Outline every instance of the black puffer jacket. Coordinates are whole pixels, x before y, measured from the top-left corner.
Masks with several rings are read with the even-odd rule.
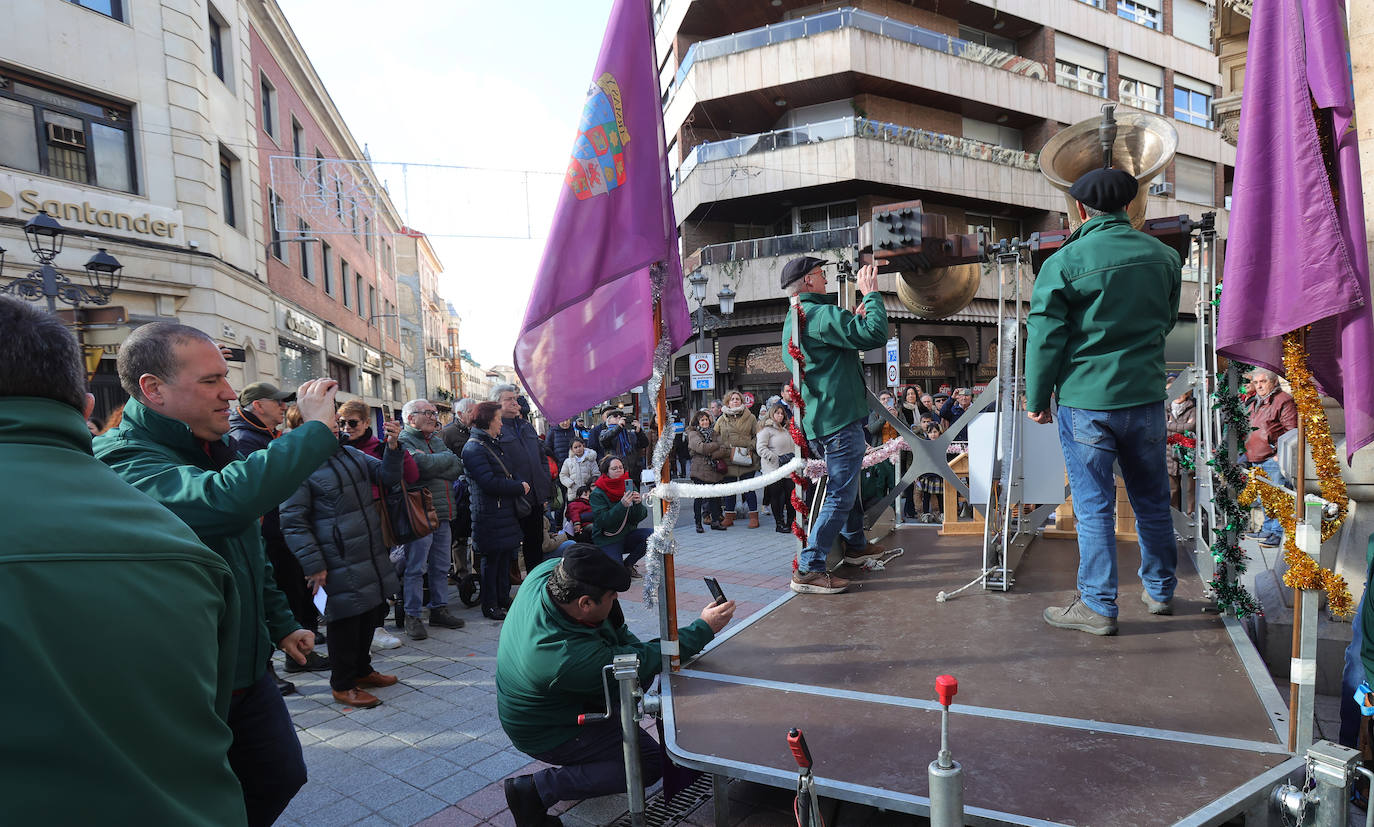
[[[509,478],[501,463],[514,474],[510,461],[500,444],[484,431],[474,428],[468,443],[464,447],[462,457],[468,480],[472,519],[472,536],[480,553],[498,553],[515,549],[521,545],[523,534],[515,513],[515,499],[524,496],[523,480]],[[493,450],[500,461],[493,457]]]
[[[373,497],[372,486],[391,487],[402,481],[402,449],[387,448],[382,461],[349,446],[343,446],[312,474],[280,508],[282,530],[287,543],[308,576],[326,569],[326,622],[363,614],[382,604],[388,595],[401,592],[395,569],[382,538],[380,514]]]

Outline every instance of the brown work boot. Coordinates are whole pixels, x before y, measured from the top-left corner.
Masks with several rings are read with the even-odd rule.
[[[836,594],[844,592],[849,584],[849,580],[832,575],[827,572],[803,572],[799,570],[794,572],[790,582],[790,588],[795,592],[803,594]]]
[[[355,688],[341,692],[337,690],[332,691],[332,695],[335,701],[346,706],[361,708],[373,708],[383,703],[377,697],[362,689]]]
[[[733,525],[735,517],[735,511],[726,511],[721,520],[721,525],[728,528]]]
[[[843,563],[848,565],[861,566],[868,561],[880,559],[892,549],[880,542],[870,542],[862,549],[846,548]]]
[[[758,511],[751,511],[749,514],[748,528],[756,528],[760,527],[759,515]]]

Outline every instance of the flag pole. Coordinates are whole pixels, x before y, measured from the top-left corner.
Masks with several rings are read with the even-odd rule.
[[[1302,654],[1304,603],[1304,590],[1295,587],[1294,592],[1292,637],[1291,645],[1289,709],[1289,745],[1292,750],[1298,750],[1301,687],[1298,681],[1302,678],[1291,666],[1300,662]],[[1306,434],[1304,419],[1300,411],[1297,420],[1297,434],[1296,461],[1294,477],[1294,532],[1304,519]],[[1299,348],[1305,348],[1306,328],[1300,328],[1297,332]],[[1296,537],[1288,539],[1296,541]]]

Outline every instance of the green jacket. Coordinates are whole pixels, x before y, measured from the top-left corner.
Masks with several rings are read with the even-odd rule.
[[[1092,218],[1073,233],[1063,247],[1046,260],[1035,280],[1027,323],[1026,383],[1027,411],[1048,411],[1051,393],[1056,391],[1059,404],[1094,410],[1112,410],[1162,402],[1166,396],[1164,353],[1165,338],[1176,322],[1181,288],[1181,260],[1178,253],[1153,237],[1134,229],[1123,211]]]
[[[840,308],[823,294],[805,293],[800,295],[800,302],[807,317],[800,347],[805,357],[805,381],[801,390],[806,409],[802,424],[808,439],[819,439],[868,416],[867,393],[858,352],[884,346],[888,337],[887,318],[881,295],[875,291],[864,295],[865,317],[861,318],[849,311]],[[787,346],[791,340],[793,315],[789,310],[784,323],[782,341],[783,360],[789,372],[795,367]]]
[[[593,522],[593,542],[599,546],[606,546],[623,540],[628,533],[649,516],[647,508],[641,503],[635,504],[627,508],[618,500],[612,502],[609,496],[599,487],[592,486],[589,502],[592,508]],[[632,489],[627,484],[627,491]]]
[[[587,627],[571,619],[554,603],[545,586],[559,559],[551,559],[534,568],[518,591],[501,630],[497,656],[497,709],[502,728],[518,750],[533,755],[555,748],[583,732],[576,721],[581,713],[603,711],[602,670],[618,654],[635,653],[639,658],[639,681],[645,688],[661,669],[662,654],[658,639],[642,642],[622,623],[608,619],[596,627]],[[693,657],[715,636],[704,620],[699,619],[678,631],[683,659]],[[612,617],[622,616],[617,608]]]
[[[258,522],[264,514],[286,500],[308,476],[339,448],[336,437],[323,423],[309,422],[271,442],[269,447],[240,460],[226,437],[209,445],[195,438],[184,423],[153,411],[132,398],[125,405],[122,425],[94,440],[95,455],[129,483],[172,511],[210,548],[226,560],[233,573],[241,600],[238,643],[233,688],[249,687],[263,675],[276,642],[300,628],[291,613],[285,597],[277,587],[263,545]]]
[[[230,568],[169,511],[128,485],[91,455],[91,437],[79,412],[50,399],[7,397],[0,402],[0,524],[5,527],[0,549],[0,660],[8,697],[23,702],[8,714],[0,744],[0,794],[6,823],[227,825],[247,822],[241,790],[226,758],[233,737],[226,722],[231,694],[239,602]]]
[[[452,520],[455,514],[455,503],[451,484],[464,474],[462,459],[448,448],[440,432],[436,430],[427,440],[416,428],[407,425],[400,434],[399,442],[410,454],[418,467],[420,483],[430,490],[437,517],[442,521]]]

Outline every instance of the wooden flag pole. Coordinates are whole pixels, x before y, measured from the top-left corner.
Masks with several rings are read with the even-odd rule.
[[[677,644],[678,638],[678,627],[675,584],[675,570],[674,555],[666,548],[662,558],[662,579],[664,608],[662,618],[665,626],[664,637],[668,644],[670,670],[675,672],[682,668]],[[657,390],[655,405],[659,438],[661,439],[665,428],[670,427],[667,418],[666,389],[668,379],[666,370]],[[662,302],[662,290],[659,290],[653,306],[653,320],[655,336],[655,354],[664,334]],[[666,486],[671,480],[671,467],[672,455],[670,451],[659,469],[659,484]],[[660,498],[659,507],[661,517],[667,514],[668,503]],[[655,268],[667,268],[660,262]]]

